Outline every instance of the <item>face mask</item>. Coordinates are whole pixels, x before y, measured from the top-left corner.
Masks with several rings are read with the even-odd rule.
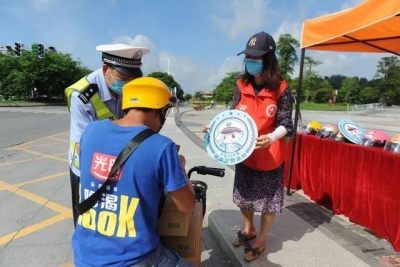
[[[160,109],[159,112],[159,116],[161,124],[160,125],[159,129],[157,133],[161,130],[165,122],[168,115],[170,109],[169,108],[166,110]]]
[[[113,80],[113,84],[112,85],[109,81],[109,88],[119,95],[122,95],[122,87],[128,82],[126,81],[122,81],[114,78],[110,69],[110,74]]]
[[[259,75],[263,70],[263,64],[262,60],[248,59],[246,59],[245,62],[245,66],[248,73],[254,76]]]

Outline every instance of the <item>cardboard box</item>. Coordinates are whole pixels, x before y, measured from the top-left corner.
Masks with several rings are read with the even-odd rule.
[[[161,217],[158,221],[158,231],[161,236],[187,236],[188,234],[191,216],[191,214],[186,215],[180,212],[175,205],[169,195],[167,195],[166,198]]]
[[[192,214],[188,235],[184,237],[180,236],[161,236],[161,243],[166,247],[178,253],[182,257],[189,261],[196,266],[201,266],[201,257],[202,245],[201,240],[203,220],[202,202],[196,202],[195,210]]]

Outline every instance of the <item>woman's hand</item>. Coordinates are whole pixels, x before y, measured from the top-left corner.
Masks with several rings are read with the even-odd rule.
[[[256,140],[256,145],[255,149],[258,149],[269,148],[271,144],[270,139],[267,135],[260,135]]]

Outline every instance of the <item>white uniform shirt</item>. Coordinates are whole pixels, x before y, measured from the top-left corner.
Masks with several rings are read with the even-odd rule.
[[[84,104],[80,98],[79,100],[79,92],[73,92],[71,98],[71,105],[70,110],[71,114],[70,125],[70,143],[79,143],[82,134],[87,125],[91,122],[97,120],[96,115],[94,108],[90,102]],[[121,108],[121,97],[119,96],[116,98],[111,94],[108,88],[103,74],[101,69],[99,69],[89,74],[87,78],[90,83],[94,83],[98,85],[99,90],[98,92],[100,97],[104,103],[117,118],[121,118],[123,116],[123,112]],[[75,175],[80,176],[80,170],[76,168],[73,164],[74,152],[70,147],[69,152],[69,165]]]

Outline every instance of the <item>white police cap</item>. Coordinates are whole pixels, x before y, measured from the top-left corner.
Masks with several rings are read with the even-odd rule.
[[[226,134],[234,132],[243,132],[245,129],[244,125],[242,124],[238,121],[234,119],[228,119],[221,124],[218,129],[220,133]]]
[[[134,47],[129,45],[123,44],[110,44],[108,45],[99,45],[95,49],[102,52],[102,61],[107,64],[110,65],[120,73],[125,76],[136,78],[144,76],[141,70],[142,62],[141,60],[142,56],[150,52],[150,49],[143,47]]]

